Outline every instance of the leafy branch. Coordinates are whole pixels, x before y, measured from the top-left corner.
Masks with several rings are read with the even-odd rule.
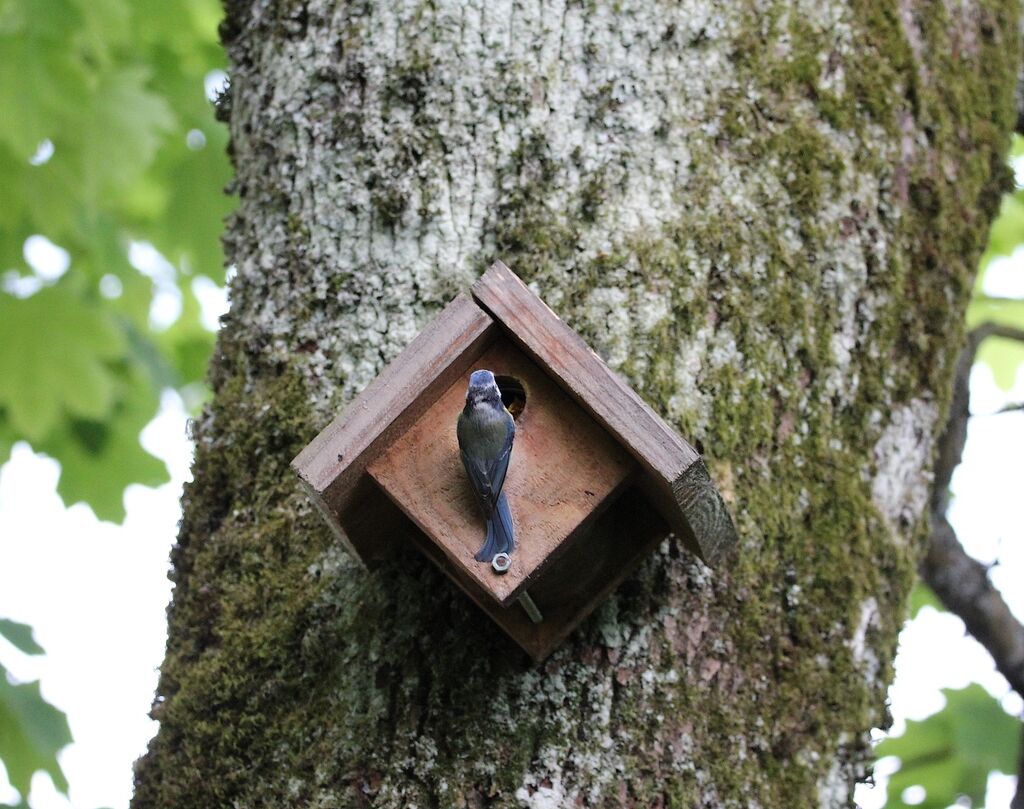
[[[59,791],[67,794],[68,782],[57,760],[57,753],[73,739],[64,713],[42,700],[39,681],[19,684],[10,682],[5,668],[0,664],[0,756],[11,784],[21,795],[21,807],[26,807],[33,774],[38,771],[47,772]],[[34,640],[30,626],[5,619],[0,619],[0,635],[21,652],[28,655],[39,655],[45,652]]]
[[[61,462],[58,492],[68,504],[84,500],[101,520],[123,520],[123,491],[131,482],[155,486],[169,479],[164,464],[141,448],[138,432],[156,415],[161,390],[171,386],[187,393],[199,387],[214,337],[199,321],[200,306],[192,281],[202,275],[220,285],[225,277],[218,232],[233,202],[221,191],[230,179],[226,128],[217,122],[203,85],[224,63],[215,28],[221,13],[217,0],[119,0],[85,4],[74,0],[10,0],[0,3],[0,186],[5,191],[0,213],[0,356],[0,463],[5,462],[15,441],[23,440]],[[181,310],[171,325],[150,318],[157,296],[180,300]],[[35,241],[63,253],[62,267],[45,266],[28,249]],[[151,244],[160,258],[158,270],[132,260],[132,245]]]

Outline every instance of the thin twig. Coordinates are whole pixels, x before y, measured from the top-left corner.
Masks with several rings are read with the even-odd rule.
[[[973,412],[970,414],[971,418],[994,416],[1009,413],[1016,412],[1024,410],[1024,403],[1012,403],[1006,405],[998,410],[979,413]]]
[[[1012,304],[1014,303],[1024,305],[1024,298],[1010,296],[992,295],[975,292],[972,297],[972,303],[978,302],[989,303],[1005,303]]]
[[[986,322],[973,329],[968,336],[968,346],[964,349],[972,351],[971,358],[973,364],[973,357],[981,341],[990,337],[997,337],[1017,341],[1024,342],[1024,329],[1014,327],[992,322]],[[1001,300],[1019,300],[1024,304],[1024,299],[997,299]]]

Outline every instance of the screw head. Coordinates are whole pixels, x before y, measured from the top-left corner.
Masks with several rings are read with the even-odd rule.
[[[511,565],[511,559],[508,553],[503,552],[495,555],[492,559],[492,567],[495,572],[499,574],[503,574],[507,572]]]

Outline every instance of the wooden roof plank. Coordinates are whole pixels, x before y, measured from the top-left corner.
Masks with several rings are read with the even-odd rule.
[[[497,260],[473,286],[473,297],[503,325],[515,340],[555,376],[562,384],[645,468],[670,484],[700,458],[697,452],[654,412],[640,396],[605,364],[603,360],[503,263]]]
[[[663,495],[658,498],[672,513],[665,514],[674,527],[707,563],[717,561],[736,541],[735,529],[722,498],[710,479],[698,452],[685,441],[568,326],[503,263],[497,260],[472,287],[472,296],[499,322],[517,344],[549,372],[604,428],[632,454]]]
[[[670,484],[701,456],[670,427],[566,324],[503,263],[496,261],[472,288],[473,297],[503,324],[515,341],[551,372],[577,401],[584,407],[646,468]]]
[[[293,460],[291,465],[311,491],[320,495],[328,508],[338,513],[347,506],[346,496],[355,486],[368,464],[396,435],[400,434],[465,370],[463,366],[494,333],[494,321],[467,295],[459,294],[438,316]]]

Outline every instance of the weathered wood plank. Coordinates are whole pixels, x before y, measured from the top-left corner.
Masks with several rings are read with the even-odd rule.
[[[712,481],[703,461],[695,463],[673,483],[673,494],[699,547],[702,559],[709,565],[715,566],[737,542],[736,531],[727,507],[720,492]]]
[[[549,369],[566,389],[648,469],[669,483],[699,459],[699,454],[670,427],[566,324],[503,263],[497,261],[472,287],[473,297],[505,327],[514,339],[543,366]]]
[[[294,459],[291,464],[320,508],[327,514],[336,529],[346,530],[346,515],[353,494],[369,463],[398,436],[406,430],[466,368],[497,331],[493,321],[468,295],[460,294],[438,315],[382,373]],[[361,556],[369,551],[350,532],[346,531]]]
[[[527,649],[537,662],[550,654],[598,606],[614,591],[669,533],[670,527],[636,486],[630,486],[588,529],[586,540],[574,543],[529,591],[544,619],[529,638],[530,645]]]

